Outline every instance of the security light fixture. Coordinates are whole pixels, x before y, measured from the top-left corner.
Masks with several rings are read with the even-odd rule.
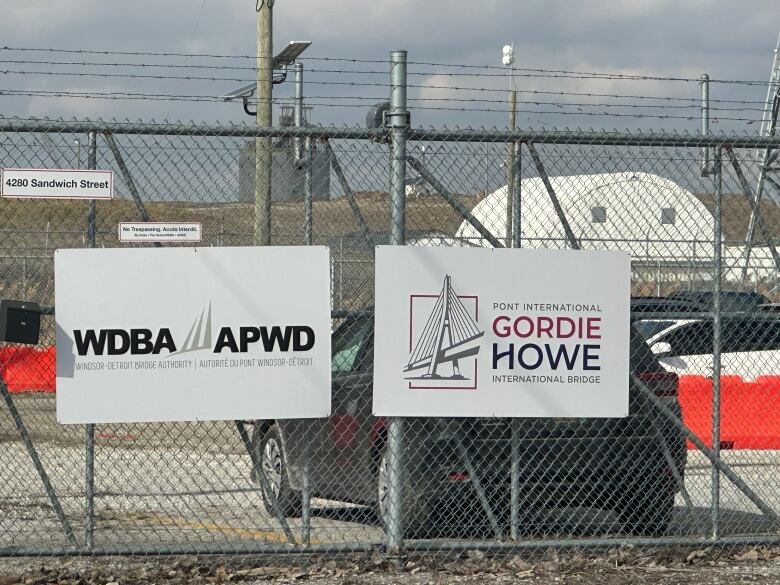
[[[286,80],[289,66],[293,64],[300,55],[311,45],[311,41],[291,41],[284,49],[274,57],[272,67],[275,73],[273,79],[274,85],[283,83]],[[253,82],[222,95],[218,97],[224,101],[242,100],[243,104],[244,110],[248,115],[255,116],[256,112],[249,111],[249,99],[256,93],[257,83]]]

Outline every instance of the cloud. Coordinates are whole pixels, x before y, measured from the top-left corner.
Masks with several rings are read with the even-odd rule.
[[[475,85],[502,90],[506,82],[504,78],[450,78],[442,68],[419,65],[426,62],[500,65],[500,46],[514,39],[518,67],[607,71],[695,77],[706,71],[716,78],[766,79],[780,19],[780,4],[774,0],[753,0],[748,11],[743,3],[726,0],[619,0],[596,2],[585,0],[426,0],[339,0],[278,0],[275,10],[275,38],[277,49],[290,40],[306,39],[314,41],[306,56],[385,60],[391,48],[409,49],[411,79],[422,85],[446,87]],[[112,2],[101,0],[28,0],[5,3],[0,29],[4,45],[105,50],[184,52],[254,55],[256,17],[251,0],[204,0],[187,0]],[[235,104],[172,103],[131,101],[101,103],[97,100],[1,97],[4,115],[20,115],[150,117],[242,121],[247,118]],[[349,76],[313,71],[327,69],[387,70],[387,63],[306,62],[309,95],[344,95],[382,98],[388,78],[382,74]],[[522,90],[597,92],[695,97],[699,93],[695,84],[524,77],[517,82]],[[138,92],[218,95],[240,84],[232,81],[90,78],[88,86],[95,89],[109,87]],[[501,114],[422,110],[414,115],[421,123],[500,126],[506,117]],[[74,88],[74,78],[0,75],[2,89]],[[326,123],[356,122],[365,116],[363,107],[317,108],[315,120]],[[97,61],[98,56],[0,51],[1,59]],[[763,89],[712,85],[713,98],[763,99]],[[108,56],[101,60],[128,63],[188,62],[205,64],[208,60]],[[252,70],[199,70],[200,75],[252,80]],[[565,124],[569,118],[527,115],[521,122],[534,125]],[[455,97],[457,90],[421,89],[411,97]],[[54,66],[1,63],[0,69],[53,70]],[[252,58],[239,61],[209,60],[209,64],[253,65]],[[335,87],[326,84],[335,79],[370,84]],[[167,75],[187,75],[185,70],[148,69]],[[275,88],[280,97],[291,95],[290,84]],[[74,66],[58,70],[93,71],[86,67]]]

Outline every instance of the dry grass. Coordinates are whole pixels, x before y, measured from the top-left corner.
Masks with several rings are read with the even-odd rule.
[[[742,194],[725,194],[722,199],[723,203],[722,222],[724,239],[729,243],[744,242],[751,213],[751,206],[748,200]],[[763,201],[760,205],[760,212],[772,237],[776,238],[780,237],[780,207],[772,202]],[[709,194],[699,194],[698,197],[711,213],[714,209],[713,196]],[[760,234],[757,230],[756,235],[760,239]],[[760,241],[759,246],[764,244]]]
[[[0,199],[0,230],[45,231],[48,225],[51,231],[85,231],[87,202],[56,200],[40,201]],[[207,235],[220,233],[250,236],[253,230],[253,203],[200,204],[171,202],[153,202],[145,204],[153,221],[201,221]],[[415,197],[407,198],[407,229],[409,233],[432,232],[454,235],[463,220],[442,197],[435,196]],[[344,197],[335,200],[314,202],[314,235],[321,239],[336,236],[359,233],[359,226]],[[106,246],[115,243],[116,225],[122,221],[138,221],[138,213],[132,200],[116,199],[109,202],[97,202],[98,230]],[[723,197],[723,231],[725,239],[731,242],[743,241],[750,217],[750,205],[742,195],[728,194]],[[286,240],[302,235],[304,222],[304,207],[302,202],[273,203],[272,212],[274,237]],[[388,197],[386,193],[359,193],[356,197],[360,210],[372,232],[383,233],[388,232],[389,220]],[[760,207],[762,216],[773,237],[780,238],[780,206],[770,202],[762,202]],[[709,194],[696,195],[712,213],[713,197]],[[480,201],[478,197],[462,196],[461,201],[470,209]]]
[[[47,228],[53,232],[80,232],[86,229],[87,202],[81,201],[48,200],[39,201],[3,199],[0,203],[0,230],[7,230],[44,233]],[[253,232],[253,203],[199,204],[171,202],[153,202],[144,204],[153,221],[201,222],[208,240],[221,232],[228,235],[247,237]],[[440,197],[412,197],[407,200],[407,231],[454,234],[461,223],[461,217]],[[319,239],[358,233],[359,225],[351,211],[346,199],[342,197],[336,200],[315,202],[313,211],[315,236]],[[117,199],[109,202],[97,202],[97,216],[99,239],[104,245],[113,245],[116,241],[117,223],[125,221],[138,221],[138,213],[133,201]],[[304,205],[300,202],[273,203],[272,210],[273,235],[283,243],[292,238],[300,239],[304,224]],[[383,233],[388,231],[389,221],[388,198],[386,193],[362,193],[355,196],[360,210],[372,232]],[[475,197],[462,197],[463,202],[471,207],[476,203]]]

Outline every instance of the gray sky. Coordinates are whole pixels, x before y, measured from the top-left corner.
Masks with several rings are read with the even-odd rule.
[[[517,57],[516,67],[627,73],[649,76],[698,77],[703,71],[718,79],[766,80],[780,24],[780,3],[775,0],[622,0],[618,1],[538,0],[413,0],[277,0],[275,11],[275,45],[277,50],[290,39],[314,41],[306,57],[349,57],[385,60],[390,49],[407,48],[410,61],[500,66],[500,46],[514,40]],[[0,22],[0,44],[11,47],[200,53],[251,55],[255,52],[255,0],[136,0],[124,2],[101,0],[3,0]],[[238,105],[195,102],[0,96],[2,115],[54,117],[249,121]],[[697,130],[696,120],[587,116],[582,111],[600,111],[698,116],[694,102],[673,102],[691,108],[672,110],[585,108],[527,104],[528,100],[600,103],[610,100],[568,96],[520,94],[520,110],[559,111],[555,115],[520,113],[520,126],[635,128],[659,127]],[[105,92],[120,91],[184,95],[217,95],[242,83],[233,81],[205,81],[7,74],[0,74],[1,90],[31,90]],[[363,124],[367,103],[334,98],[338,96],[370,98],[387,96],[387,74],[309,72],[307,93],[315,103],[351,104],[355,107],[315,107],[314,122]],[[410,65],[411,98],[504,100],[505,93],[448,89],[462,87],[502,90],[509,85],[504,77],[451,77],[443,72],[503,74],[500,70],[458,69]],[[697,98],[697,83],[517,77],[517,89]],[[0,59],[124,63],[253,66],[251,59],[217,60],[2,51]],[[18,71],[170,75],[189,75],[254,79],[252,70],[210,70],[36,65],[3,62],[0,69]],[[415,125],[504,126],[507,113],[418,109],[413,112]],[[767,89],[757,86],[713,84],[712,98],[762,102]],[[387,63],[359,64],[306,59],[306,69],[386,71]],[[502,103],[427,101],[415,105],[500,110]],[[755,131],[757,124],[720,121],[713,128]],[[721,117],[759,118],[760,112],[723,111]],[[379,84],[375,86],[332,86],[332,81]],[[290,97],[293,85],[278,86],[277,97]],[[659,102],[609,99],[640,104]],[[577,115],[561,115],[564,109]]]

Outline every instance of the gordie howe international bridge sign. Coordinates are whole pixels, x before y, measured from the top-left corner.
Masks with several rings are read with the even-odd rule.
[[[57,250],[55,257],[57,376],[57,419],[63,423],[132,422],[324,417],[330,414],[330,271],[328,251],[323,247],[208,248]]]
[[[376,256],[375,363],[373,410],[375,415],[392,416],[618,417],[628,415],[630,260],[626,252],[460,248],[378,247]]]

